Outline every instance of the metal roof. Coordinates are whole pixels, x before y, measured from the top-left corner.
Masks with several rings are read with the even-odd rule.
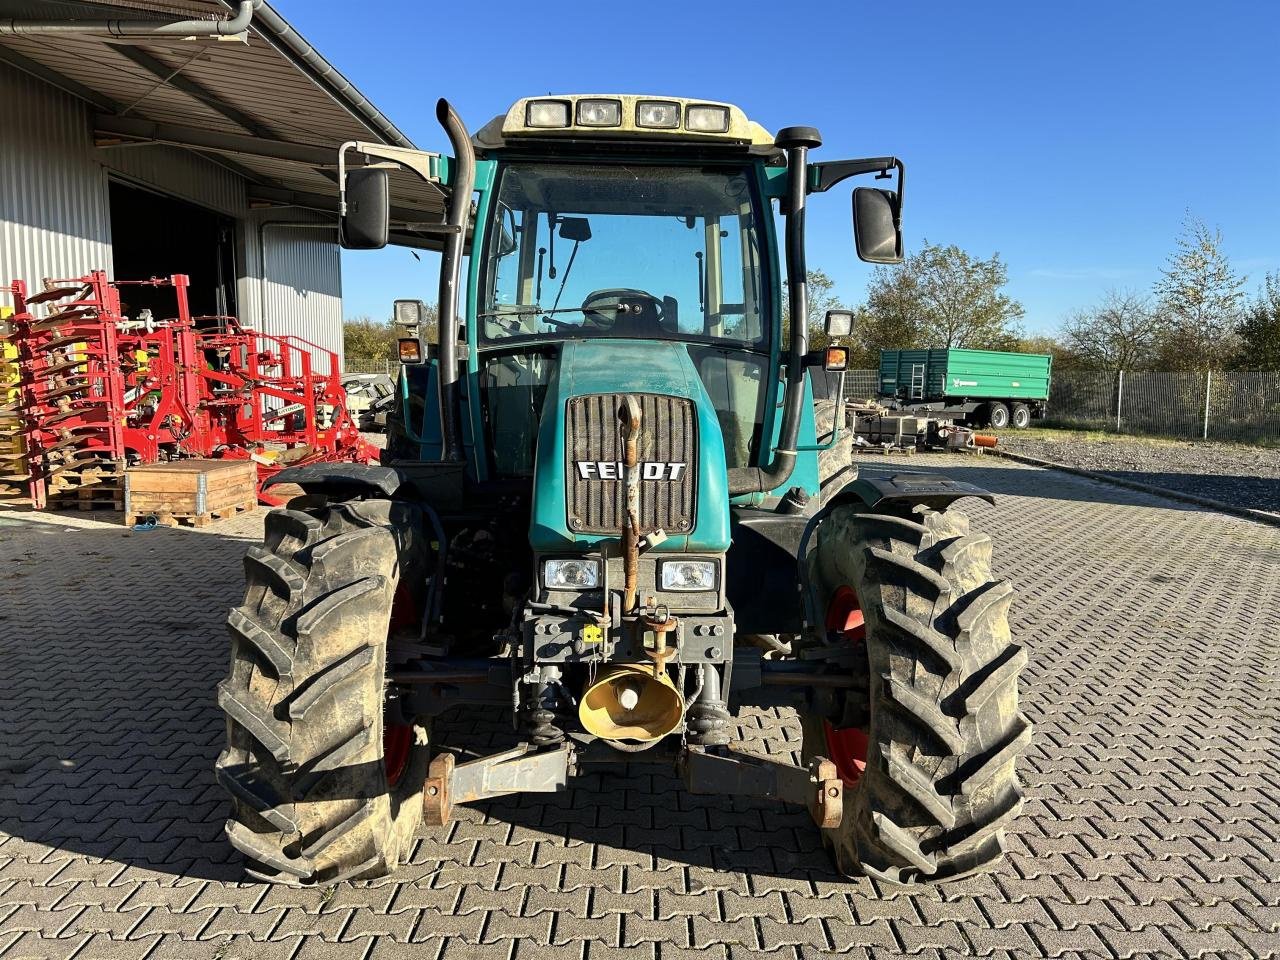
[[[8,20],[228,20],[239,5],[232,0],[97,0],[93,2],[0,0],[0,59],[91,103],[96,137],[98,145],[115,149],[145,149],[134,144],[165,143],[190,149],[232,168],[249,182],[250,200],[337,211],[336,163],[339,144],[353,139],[414,147],[411,141],[265,2],[256,11],[244,38],[199,39],[174,36],[111,36],[107,32],[6,34]],[[392,173],[393,240],[420,246],[438,246],[438,237],[424,241],[403,230],[405,222],[439,222],[444,215],[441,191],[406,174]]]

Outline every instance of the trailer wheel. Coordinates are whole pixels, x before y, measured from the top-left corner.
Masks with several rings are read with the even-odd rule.
[[[821,754],[834,760],[846,785],[842,825],[822,832],[839,870],[846,875],[864,874],[893,883],[937,882],[984,870],[1004,853],[1004,829],[1023,806],[1014,760],[1030,739],[1031,725],[1018,709],[1018,678],[1027,654],[1011,640],[1006,616],[1013,588],[990,577],[990,538],[969,533],[967,519],[952,509],[942,513],[920,508],[911,518],[846,506],[838,508],[818,529],[816,547],[809,561],[811,590],[828,615],[824,644],[848,642],[850,652],[827,668],[870,682],[835,692],[816,690],[803,717],[805,759]]]
[[[385,681],[390,626],[411,611],[427,549],[415,507],[381,499],[328,504],[323,497],[301,497],[267,516],[265,542],[247,551],[245,601],[230,612],[231,671],[218,688],[218,702],[226,717],[227,745],[216,763],[216,777],[231,795],[231,815],[226,824],[227,839],[247,857],[247,872],[256,879],[291,884],[326,884],[387,874],[405,857],[414,831],[422,817],[422,789],[431,757],[426,725],[402,720],[394,703],[387,709]]]
[[[1010,411],[1008,406],[1001,402],[996,401],[989,404],[987,411],[987,421],[990,427],[998,429],[1002,429],[1008,427],[1010,422]]]
[[[1030,409],[1027,405],[1020,403],[1015,403],[1012,408],[1011,413],[1011,420],[1012,426],[1016,429],[1025,429],[1030,425],[1031,417],[1031,413]]]

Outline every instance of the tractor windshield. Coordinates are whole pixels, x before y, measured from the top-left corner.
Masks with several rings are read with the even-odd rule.
[[[761,271],[759,204],[747,170],[722,167],[513,163],[504,168],[491,220],[479,326],[481,342],[508,343],[517,339],[612,337],[689,340],[748,349],[766,348],[768,299]]]

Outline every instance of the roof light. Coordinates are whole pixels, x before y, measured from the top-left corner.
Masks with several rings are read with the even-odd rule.
[[[688,106],[686,118],[686,127],[690,132],[711,133],[723,133],[729,130],[729,109],[725,106],[702,104]]]
[[[577,104],[576,123],[581,126],[602,127],[620,126],[622,113],[620,101],[608,99],[580,99]]]
[[[679,127],[680,121],[680,108],[678,103],[669,101],[638,101],[636,108],[636,120],[637,126],[649,128],[670,129]]]
[[[567,101],[559,100],[530,100],[527,105],[526,122],[528,127],[551,128],[560,128],[570,126],[570,106]]]

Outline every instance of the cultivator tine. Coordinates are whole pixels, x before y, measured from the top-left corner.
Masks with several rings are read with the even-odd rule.
[[[87,285],[82,284],[77,286],[67,287],[53,287],[26,297],[26,304],[41,304],[61,299],[74,295],[82,295],[89,290]]]

